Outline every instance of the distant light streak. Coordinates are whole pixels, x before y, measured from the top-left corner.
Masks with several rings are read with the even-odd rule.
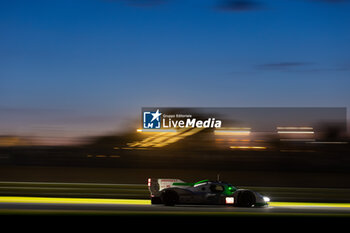
[[[348,144],[348,142],[323,142],[317,141],[319,142],[313,141],[315,142],[308,142],[306,143],[319,144]]]
[[[152,133],[153,135],[139,142],[130,143],[126,144],[131,147],[133,147],[129,149],[137,149],[149,147],[154,147],[156,148],[163,147],[176,142],[189,136],[197,133],[202,130],[204,129],[202,128],[184,128],[186,129],[181,129],[177,130],[173,129],[137,129],[137,132],[146,133]]]
[[[263,149],[261,150],[267,149],[267,147],[255,146],[230,146],[231,149]]]
[[[314,134],[314,132],[312,131],[277,131],[277,133],[282,134]]]
[[[313,127],[277,127],[278,130],[313,130]]]
[[[286,152],[299,153],[299,152],[301,153],[312,152],[310,153],[315,152],[317,151],[313,150],[303,150],[289,149],[283,149],[285,150],[280,150],[280,152]]]
[[[144,133],[159,133],[168,132],[175,133],[178,131],[175,129],[137,129],[137,132]]]
[[[249,127],[221,127],[220,130],[251,130],[251,128]]]
[[[246,130],[238,130],[240,131],[232,130],[215,130],[214,133],[216,135],[233,135],[242,136],[246,136],[250,135],[251,132]]]
[[[314,139],[280,139],[280,141],[288,141],[303,142],[312,142],[316,140]]]

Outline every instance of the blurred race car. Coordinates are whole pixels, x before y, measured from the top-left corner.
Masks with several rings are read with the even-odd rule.
[[[246,189],[238,189],[227,182],[203,180],[193,183],[187,183],[181,180],[177,179],[149,178],[148,181],[148,186],[151,196],[151,204],[163,204],[169,206],[173,206],[177,204],[197,204],[230,205],[240,207],[258,207],[267,206],[270,199],[254,191]]]

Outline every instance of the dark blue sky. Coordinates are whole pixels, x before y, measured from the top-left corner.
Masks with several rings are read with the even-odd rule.
[[[101,133],[133,125],[129,122],[138,121],[142,106],[248,107],[284,106],[350,107],[350,2],[345,0],[245,0],[148,0],[44,0],[40,1],[6,0],[0,3],[0,134],[51,134],[68,136]]]

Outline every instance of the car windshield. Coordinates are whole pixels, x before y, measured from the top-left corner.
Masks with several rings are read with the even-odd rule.
[[[210,186],[210,190],[215,193],[219,193],[224,191],[224,187],[222,185],[218,184],[211,184]]]

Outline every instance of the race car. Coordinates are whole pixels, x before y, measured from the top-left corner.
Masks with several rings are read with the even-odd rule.
[[[226,182],[203,180],[193,183],[188,183],[179,179],[157,178],[148,178],[148,188],[150,192],[152,204],[163,204],[167,206],[173,206],[179,204],[187,204],[222,205],[228,205],[240,207],[260,207],[267,206],[270,199],[254,191],[246,189],[239,189]]]

